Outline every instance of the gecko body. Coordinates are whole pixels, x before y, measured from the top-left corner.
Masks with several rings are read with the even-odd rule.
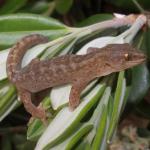
[[[130,68],[141,63],[145,61],[145,55],[134,48],[128,44],[111,44],[105,47],[101,48],[89,48],[87,54],[83,55],[75,55],[73,54],[56,57],[49,60],[45,60],[33,59],[28,65],[21,69],[21,61],[27,49],[37,44],[47,42],[47,38],[40,35],[31,35],[26,37],[25,37],[12,47],[9,54],[7,61],[7,72],[9,80],[16,86],[20,97],[25,107],[30,114],[34,117],[40,118],[41,120],[45,120],[46,115],[44,109],[37,107],[32,103],[31,98],[31,94],[41,91],[48,88],[65,84],[71,84],[72,86],[69,99],[69,107],[72,109],[76,108],[79,104],[80,96],[81,91],[86,87],[89,82],[98,77],[104,76],[109,74]]]

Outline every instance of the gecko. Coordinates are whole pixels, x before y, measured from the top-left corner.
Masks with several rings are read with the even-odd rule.
[[[126,44],[110,44],[102,48],[97,48],[91,47],[87,49],[87,54],[81,55],[69,54],[52,58],[51,59],[41,60],[37,58],[33,59],[29,64],[22,68],[21,65],[23,57],[28,49],[36,45],[48,42],[48,39],[44,36],[38,34],[34,34],[25,37],[18,41],[10,50],[7,60],[6,67],[8,78],[16,87],[18,94],[26,109],[33,117],[41,119],[43,122],[47,119],[45,110],[40,106],[36,107],[32,102],[32,97],[31,99],[32,94],[46,89],[51,87],[58,86],[65,84],[71,84],[72,86],[70,93],[69,100],[69,107],[72,111],[79,105],[80,101],[80,94],[90,81],[96,78],[110,74],[114,72],[118,72],[132,67],[142,63],[146,60],[146,56],[141,52],[129,44],[125,43]]]

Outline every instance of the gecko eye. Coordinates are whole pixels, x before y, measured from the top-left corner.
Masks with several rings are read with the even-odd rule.
[[[125,60],[127,60],[128,62],[129,58],[129,54],[127,52],[125,55],[124,53]]]

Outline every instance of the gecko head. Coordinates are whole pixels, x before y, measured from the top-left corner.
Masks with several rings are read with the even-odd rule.
[[[129,44],[115,44],[111,47],[113,47],[111,51],[110,52],[109,59],[111,60],[110,63],[111,61],[111,66],[117,70],[119,71],[127,69],[142,63],[145,62],[146,58],[145,54],[141,52]]]

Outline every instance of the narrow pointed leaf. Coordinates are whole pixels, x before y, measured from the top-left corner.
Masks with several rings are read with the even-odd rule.
[[[47,36],[51,39],[51,40],[66,34],[71,31],[64,25],[54,19],[45,17],[39,15],[27,14],[13,14],[11,15],[4,15],[0,17],[0,22],[1,26],[0,31],[0,48],[2,49],[10,47],[13,44],[19,39],[27,35],[37,33]]]
[[[40,149],[45,147],[46,149],[54,145],[64,137],[65,137],[71,132],[73,132],[73,130],[79,123],[79,122],[81,119],[88,111],[94,104],[99,98],[103,92],[104,86],[105,85],[97,85],[89,94],[88,96],[84,98],[85,100],[72,112],[70,111],[68,107],[66,107],[61,110],[60,111],[50,124],[44,133],[39,140],[36,147],[36,150]]]

